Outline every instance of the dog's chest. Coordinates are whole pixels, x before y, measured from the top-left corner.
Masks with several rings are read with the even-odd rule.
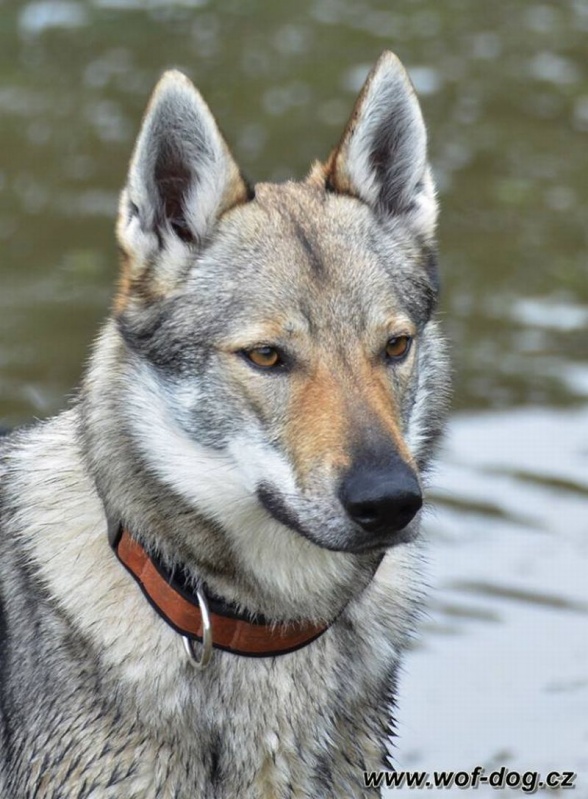
[[[383,733],[389,710],[382,701],[383,689],[371,694],[359,686],[335,684],[339,677],[323,662],[319,664],[303,657],[302,668],[290,671],[283,660],[269,667],[259,661],[240,662],[244,669],[235,668],[232,655],[228,667],[202,681],[197,679],[175,699],[176,711],[168,704],[164,723],[156,732],[154,715],[148,722],[153,734],[146,740],[143,733],[132,733],[135,758],[129,784],[129,796],[160,797],[209,796],[218,799],[233,799],[237,795],[253,799],[338,799],[343,796],[372,796],[362,788],[363,769],[382,768]]]
[[[98,786],[94,795],[106,799],[188,799],[192,797],[266,799],[339,799],[344,796],[362,797],[374,795],[362,788],[363,769],[382,768],[382,741],[388,710],[382,701],[383,687],[372,684],[373,694],[355,672],[351,657],[344,668],[346,679],[342,682],[340,671],[310,650],[296,659],[287,656],[272,663],[254,659],[238,660],[229,655],[203,676],[183,668],[167,685],[146,679],[135,690],[119,692],[118,706],[108,718],[92,724],[87,736],[91,753],[83,772],[86,783]]]
[[[63,786],[67,786],[68,799],[190,799],[194,797],[229,799],[239,796],[255,799],[337,799],[343,796],[364,797],[361,786],[363,768],[382,767],[380,746],[368,725],[349,727],[325,695],[322,706],[301,707],[308,698],[293,695],[290,686],[287,706],[284,692],[278,691],[272,696],[248,694],[243,702],[231,700],[232,705],[216,704],[223,699],[218,694],[207,709],[197,696],[192,707],[179,712],[175,721],[166,719],[159,729],[153,728],[153,717],[146,725],[126,707],[104,713],[88,707],[79,707],[76,719],[44,719],[49,726],[59,722],[68,732],[45,749],[43,757],[36,758],[29,764],[26,782],[31,793],[57,799]]]

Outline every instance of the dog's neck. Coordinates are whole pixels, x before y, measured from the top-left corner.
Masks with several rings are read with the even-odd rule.
[[[136,581],[149,602],[163,620],[184,638],[189,652],[193,652],[190,642],[195,640],[203,644],[203,657],[208,658],[212,647],[243,656],[253,657],[276,656],[290,653],[309,644],[325,632],[329,625],[308,622],[291,625],[276,624],[260,615],[247,612],[219,597],[211,596],[202,584],[195,590],[185,569],[180,567],[170,570],[156,554],[149,554],[121,523],[110,523],[109,528],[109,541],[117,557]]]

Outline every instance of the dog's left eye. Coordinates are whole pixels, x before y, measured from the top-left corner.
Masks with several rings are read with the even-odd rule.
[[[389,360],[396,361],[403,359],[408,354],[412,341],[412,337],[405,335],[391,337],[387,342],[385,350],[386,356]]]
[[[252,362],[255,366],[266,369],[270,369],[282,365],[282,359],[280,353],[276,348],[269,346],[260,346],[248,350],[244,350],[243,353],[248,360]]]

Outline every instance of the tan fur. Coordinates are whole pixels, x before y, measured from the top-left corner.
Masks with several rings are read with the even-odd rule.
[[[414,466],[414,460],[404,440],[398,415],[398,405],[390,391],[389,381],[384,374],[378,374],[363,353],[358,353],[354,360],[352,372],[337,371],[337,363],[321,363],[311,375],[304,374],[292,379],[292,386],[286,426],[285,442],[302,484],[311,477],[318,463],[327,471],[341,472],[351,463],[351,449],[354,439],[354,430],[368,423],[374,427],[385,431],[407,464]]]
[[[288,413],[289,421],[286,427],[285,440],[297,473],[303,484],[319,463],[327,470],[334,469],[341,470],[351,462],[347,450],[347,442],[349,438],[347,405],[341,382],[326,365],[320,365],[313,374],[308,377],[304,376],[293,383]]]

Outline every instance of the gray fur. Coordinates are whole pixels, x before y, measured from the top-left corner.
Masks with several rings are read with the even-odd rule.
[[[414,469],[422,485],[444,419],[449,378],[443,341],[433,317],[437,287],[432,261],[435,207],[426,158],[426,139],[418,105],[401,64],[388,53],[377,63],[337,151],[302,184],[259,185],[252,199],[206,105],[188,81],[176,72],[163,77],[147,112],[121,201],[118,234],[124,256],[122,284],[113,313],[96,344],[77,404],[59,417],[7,437],[0,445],[0,796],[4,799],[148,799],[202,797],[218,799],[335,799],[375,795],[363,787],[363,770],[386,768],[396,670],[420,608],[418,514],[392,548],[356,549],[357,529],[338,499],[338,484],[359,455],[371,463],[393,448]],[[250,659],[215,650],[209,669],[199,674],[185,656],[178,635],[156,615],[110,551],[106,536],[107,518],[123,521],[144,545],[244,609],[280,622],[329,621],[331,629],[306,648],[278,658]],[[277,347],[284,356],[283,368],[264,372],[248,361],[247,351],[261,345]],[[383,354],[389,337],[413,334],[414,345],[403,364],[388,363]]]

